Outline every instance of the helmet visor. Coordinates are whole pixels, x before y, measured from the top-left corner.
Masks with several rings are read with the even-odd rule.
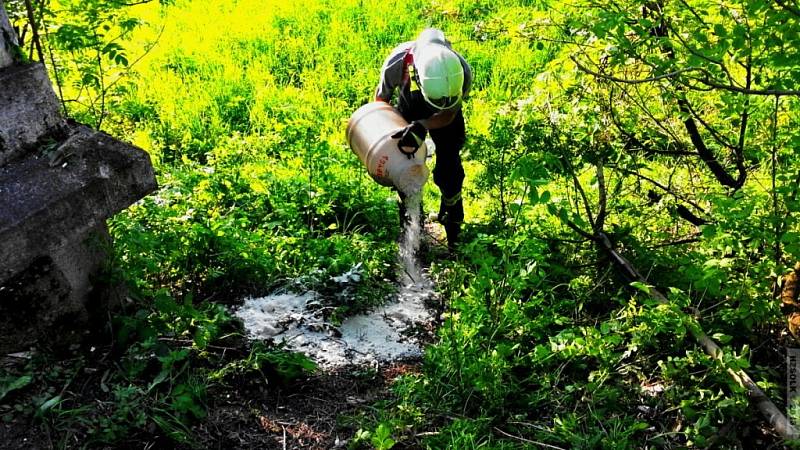
[[[441,110],[449,109],[457,105],[461,99],[461,95],[451,96],[447,96],[436,99],[430,98],[423,96],[428,103],[435,108]]]
[[[461,99],[461,93],[454,96],[445,96],[434,99],[428,96],[422,88],[422,84],[416,70],[412,72],[414,80],[420,88],[423,97],[426,102],[433,107],[439,110],[449,109],[457,105]]]

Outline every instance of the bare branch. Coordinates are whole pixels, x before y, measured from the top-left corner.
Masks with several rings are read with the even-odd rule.
[[[655,116],[651,110],[647,107],[645,99],[641,95],[638,89],[634,89],[637,95],[633,96],[628,90],[621,86],[620,85],[620,90],[625,97],[626,97],[643,112],[648,117],[652,120],[653,123],[675,142],[683,147],[679,137],[674,133],[676,132],[665,125],[669,122],[664,118],[660,119]],[[622,133],[628,135],[628,133],[624,132],[621,123],[614,121]],[[616,119],[614,112],[613,104],[608,107],[612,113],[612,119]],[[636,141],[644,148],[651,149],[637,138]],[[664,152],[652,149],[654,153],[659,153]]]
[[[605,218],[607,211],[607,191],[602,158],[600,158],[596,164],[596,176],[598,184],[598,210],[597,217],[594,229],[595,233],[603,231]]]
[[[591,234],[585,231],[578,226],[573,222],[571,220],[567,220],[566,224],[577,233],[583,237],[588,240],[595,240],[595,237]]]
[[[571,59],[581,71],[599,78],[611,81],[628,84],[636,84],[649,83],[665,79],[670,79],[684,73],[700,71],[705,73],[705,69],[692,67],[680,69],[676,71],[652,77],[641,79],[626,79],[604,74],[600,72],[591,70],[583,65],[572,55]]]
[[[735,86],[722,84],[711,80],[706,72],[706,78],[698,79],[698,81],[710,87],[748,95],[767,96],[800,96],[800,90],[784,89],[760,89],[743,88]]]
[[[676,198],[692,206],[705,215],[706,211],[696,203],[672,190],[672,189],[664,185],[653,179],[634,171],[615,165],[608,166],[623,173],[631,175],[648,182],[659,188]]]
[[[675,213],[680,217],[694,225],[699,226],[704,225],[708,223],[706,220],[696,215],[683,205],[678,205],[675,209]]]
[[[704,120],[691,105],[687,103],[688,108],[691,114],[709,133],[719,144],[732,150],[737,148],[732,144],[713,127]]]
[[[777,126],[780,98],[776,96],[772,120],[772,137],[771,160],[771,192],[773,203],[773,214],[777,219],[779,204],[776,182],[778,161],[777,136]],[[782,257],[782,252],[781,241],[783,234],[782,229],[784,222],[783,220],[775,220],[774,231],[775,235],[774,252],[774,260],[776,267],[779,267]]]
[[[787,11],[799,17],[800,17],[800,8],[797,7],[793,5],[788,4],[785,0],[775,0],[775,2]]]
[[[706,145],[692,117],[690,103],[683,97],[677,100],[679,109],[686,117],[683,122],[692,142],[697,150],[701,159],[712,173],[719,183],[737,190],[743,185],[743,179],[741,183],[734,179],[719,162],[714,154]]]
[[[44,54],[42,49],[41,42],[35,17],[33,7],[30,0],[25,0],[25,4],[27,15],[32,31],[32,44],[35,46],[39,60],[45,66],[45,61]]]
[[[737,181],[743,184],[746,177],[747,173],[744,161],[744,148],[747,129],[749,116],[749,97],[745,102],[743,110],[740,117],[740,125],[739,136],[736,148],[734,149],[735,161],[739,175]],[[750,56],[748,56],[746,66],[746,86],[748,89],[751,85],[752,79],[752,69]]]
[[[145,4],[152,3],[153,0],[138,0],[140,1],[128,2],[121,2],[117,4],[120,6],[127,6],[127,7]]]
[[[674,241],[665,242],[654,245],[650,247],[651,249],[660,248],[671,246],[683,245],[698,242],[700,241],[700,237],[694,236]]]
[[[580,195],[583,203],[586,214],[587,214],[588,220],[593,229],[595,228],[595,221],[593,217],[587,195],[573,169],[572,171],[571,169],[573,181],[576,189]]]
[[[732,75],[725,64],[720,60],[716,60],[704,54],[693,47],[681,37],[680,33],[670,26],[669,28],[673,36],[677,37],[678,41],[692,54],[702,59],[720,67],[720,68],[725,74],[730,84],[733,85],[736,84]]]
[[[723,84],[712,80],[713,75],[705,69],[700,67],[688,67],[657,76],[640,79],[626,79],[602,73],[598,71],[594,71],[579,63],[575,57],[571,57],[572,60],[580,70],[595,77],[624,84],[636,84],[649,83],[665,79],[672,79],[684,73],[699,72],[705,75],[701,78],[693,78],[693,80],[709,87],[747,95],[770,96],[778,95],[783,96],[800,96],[800,90],[784,89],[755,89],[727,84]],[[688,87],[693,89],[697,89],[697,87],[683,83]]]
[[[699,23],[701,23],[704,27],[709,28],[709,26],[707,22],[699,15],[695,9],[684,0],[679,0],[679,1],[684,7],[685,8],[692,13],[692,15],[696,18]]]
[[[119,75],[116,79],[109,83],[105,90],[108,90],[116,84],[127,76],[132,71],[133,67],[137,64],[151,52],[159,42],[162,36],[166,26],[166,24],[163,24],[160,29],[158,34],[151,44],[150,43],[143,53],[134,60],[127,65],[124,73]]]

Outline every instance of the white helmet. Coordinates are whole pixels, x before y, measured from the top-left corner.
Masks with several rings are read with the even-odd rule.
[[[464,70],[460,59],[446,44],[443,33],[439,30],[429,28],[423,31],[418,38],[414,52],[415,75],[425,101],[435,108],[440,110],[454,107],[460,100],[463,92],[464,76]]]

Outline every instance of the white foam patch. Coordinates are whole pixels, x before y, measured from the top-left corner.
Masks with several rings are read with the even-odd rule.
[[[234,315],[242,320],[249,338],[256,340],[270,340],[276,343],[283,342],[288,350],[304,353],[324,369],[333,369],[349,365],[373,365],[377,363],[422,356],[422,347],[416,335],[420,328],[427,329],[434,319],[425,302],[435,297],[433,284],[420,266],[417,257],[419,247],[421,222],[418,212],[422,196],[418,191],[407,196],[406,203],[409,222],[400,245],[398,258],[401,266],[399,277],[401,281],[397,296],[371,312],[350,317],[337,326],[324,321],[324,309],[319,294],[313,291],[298,294],[290,293],[278,293],[264,297],[246,299],[243,305],[235,309]],[[361,280],[361,263],[345,273],[331,279],[336,282],[344,285]]]
[[[243,321],[249,338],[256,340],[271,340],[276,343],[284,342],[288,350],[304,353],[324,369],[333,369],[349,365],[373,365],[377,363],[422,356],[422,346],[413,333],[415,328],[428,326],[434,320],[424,303],[434,292],[428,287],[420,287],[413,295],[410,290],[369,313],[349,317],[339,326],[325,322],[317,293],[312,291],[299,294],[282,293],[259,298],[246,299],[243,305],[234,311],[234,315]]]

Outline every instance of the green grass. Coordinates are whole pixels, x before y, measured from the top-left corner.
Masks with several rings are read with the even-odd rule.
[[[617,10],[534,1],[437,0],[396,3],[348,0],[255,1],[243,0],[140,4],[125,11],[142,21],[123,40],[131,66],[109,64],[105,77],[121,80],[109,94],[104,129],[149,151],[156,169],[160,190],[110,220],[116,247],[115,268],[130,285],[134,303],[114,324],[112,355],[120,363],[108,368],[100,407],[68,397],[70,372],[93,358],[67,364],[64,373],[47,376],[41,360],[16,373],[0,374],[0,391],[42,426],[103,444],[161,439],[191,445],[190,426],[204,419],[208,390],[239,376],[297,377],[312,367],[301,358],[258,346],[248,349],[222,306],[291,283],[325,293],[331,278],[361,262],[364,274],[354,304],[338,305],[337,317],[371,307],[391,293],[396,272],[397,203],[391,190],[374,184],[345,143],[344,127],[351,112],[371,99],[383,59],[394,44],[414,38],[425,26],[439,26],[473,67],[476,82],[465,110],[467,125],[464,241],[457,259],[433,261],[430,269],[448,309],[436,343],[427,349],[422,372],[395,382],[393,396],[356,418],[361,428],[352,447],[535,448],[539,443],[566,448],[612,448],[745,446],[775,437],[758,431],[761,419],[747,407],[747,396],[728,375],[727,368],[745,367],[780,406],[783,397],[778,309],[770,296],[777,277],[799,257],[796,190],[798,101],[787,97],[772,122],[770,98],[750,96],[747,102],[731,93],[691,91],[689,97],[709,121],[702,136],[713,143],[711,125],[735,137],[742,105],[751,107],[746,158],[748,181],[736,194],[718,184],[698,159],[674,159],[635,151],[625,130],[658,149],[675,134],[682,145],[691,145],[673,101],[677,88],[670,83],[618,85],[581,74],[570,56],[602,59],[610,70],[642,53],[651,65],[663,64],[645,27],[639,36],[631,28],[640,23]],[[659,305],[634,289],[575,227],[589,230],[600,201],[597,162],[603,161],[608,195],[604,230],[619,250],[670,296],[671,305]],[[86,100],[70,105],[73,116],[91,123],[98,119],[80,70],[64,64],[64,97]],[[724,345],[727,357],[719,362],[705,355],[686,332],[696,310],[703,328]],[[697,228],[679,218],[676,211],[688,199],[697,204],[712,224]],[[774,262],[775,223],[783,223],[783,260]],[[438,190],[429,182],[424,197],[427,211],[438,209]],[[774,13],[751,4],[762,25],[767,36]],[[212,348],[227,345],[247,348],[245,354],[222,356]],[[776,189],[772,191],[771,148],[777,152]],[[633,172],[670,186],[665,193]],[[679,9],[674,26],[690,28]],[[715,52],[725,43],[714,37],[707,48]],[[725,156],[726,146],[712,143],[712,151]],[[641,5],[622,4],[638,15]],[[733,60],[743,53],[721,51]],[[720,155],[727,168],[735,163]]]

